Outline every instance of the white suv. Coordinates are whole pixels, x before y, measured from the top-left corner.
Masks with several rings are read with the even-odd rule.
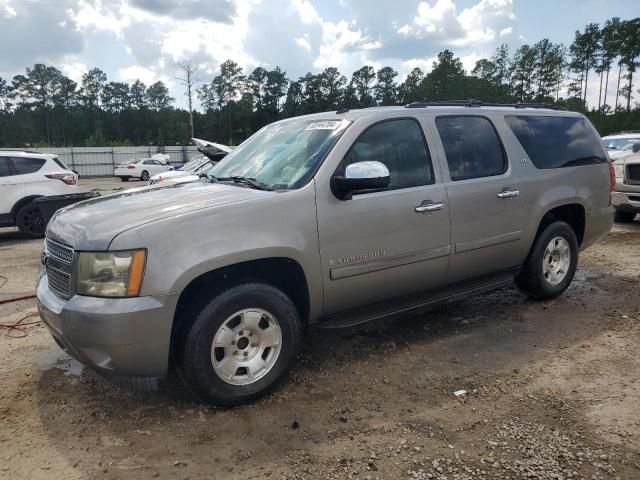
[[[78,181],[78,176],[58,158],[54,155],[23,151],[0,151],[0,227],[16,226],[27,235],[35,238],[43,236],[46,223],[45,219],[38,205],[33,203],[35,199],[46,196],[71,194],[79,192]]]

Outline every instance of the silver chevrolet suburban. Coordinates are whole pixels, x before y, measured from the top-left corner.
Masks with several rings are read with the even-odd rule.
[[[145,187],[87,201],[59,211],[49,224],[42,259],[44,266],[36,288],[40,314],[57,343],[74,357],[109,377],[139,379],[165,376],[172,368],[199,399],[222,406],[251,401],[275,386],[295,362],[303,335],[314,325],[329,328],[350,326],[456,300],[513,283],[533,298],[550,300],[564,292],[574,277],[579,252],[609,232],[614,218],[611,197],[613,169],[593,127],[581,114],[529,105],[487,105],[451,102],[337,111],[291,118],[265,126],[216,165],[205,179],[193,183]]]

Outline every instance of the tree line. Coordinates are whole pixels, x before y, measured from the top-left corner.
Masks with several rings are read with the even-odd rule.
[[[237,144],[266,124],[281,118],[342,108],[363,108],[379,105],[399,105],[415,102],[473,98],[488,102],[514,103],[525,102],[547,103],[586,113],[602,134],[624,129],[640,129],[640,105],[634,101],[635,73],[640,63],[640,18],[625,20],[615,17],[600,25],[591,23],[575,33],[574,40],[568,47],[545,38],[533,44],[524,44],[512,52],[508,45],[500,45],[491,57],[478,60],[471,72],[466,72],[459,57],[449,50],[440,51],[429,73],[415,67],[402,82],[393,67],[374,68],[368,64],[357,70],[348,78],[333,67],[292,79],[279,67],[268,69],[258,67],[247,73],[233,60],[222,62],[217,75],[208,82],[199,82],[198,70],[188,60],[180,63],[179,82],[184,85],[188,109],[176,108],[165,84],[159,81],[148,86],[138,80],[132,83],[108,81],[106,74],[97,67],[89,70],[78,84],[54,67],[38,64],[8,82],[0,77],[0,146],[101,146],[105,145],[186,144],[194,136],[229,144]],[[594,77],[599,88],[597,104],[586,100],[592,88]],[[615,92],[609,89],[609,77],[617,78]],[[192,109],[196,96],[202,106],[202,112]]]

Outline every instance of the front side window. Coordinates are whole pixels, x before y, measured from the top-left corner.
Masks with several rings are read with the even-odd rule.
[[[451,180],[456,181],[500,175],[506,171],[507,164],[501,143],[493,126],[487,118],[476,116],[447,116],[436,118],[436,125],[443,145],[450,174]]]
[[[608,162],[600,141],[583,117],[539,116],[506,116],[505,120],[535,166],[540,169],[550,169],[603,163]]]
[[[5,157],[0,157],[0,177],[4,177],[12,175],[11,166],[10,168],[9,160]]]
[[[28,174],[37,172],[45,164],[45,160],[41,158],[30,158],[19,157],[15,158],[12,158],[12,162],[17,175]]]
[[[209,171],[209,177],[216,182],[236,178],[250,179],[269,189],[296,189],[305,184],[351,122],[346,120],[297,118],[268,125],[257,132],[226,156]]]
[[[421,129],[417,121],[410,119],[398,119],[381,122],[366,129],[354,143],[345,157],[341,166],[342,171],[350,164],[365,161],[376,161],[384,164],[390,172],[390,183],[387,189],[407,188],[431,184],[435,181],[431,161]]]

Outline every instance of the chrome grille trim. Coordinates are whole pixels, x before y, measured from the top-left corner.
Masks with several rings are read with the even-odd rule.
[[[71,274],[63,272],[50,266],[46,266],[48,286],[51,291],[64,299],[68,299],[70,296]]]
[[[49,289],[56,295],[61,298],[66,300],[71,297],[74,250],[70,247],[46,237],[45,244],[45,255],[47,259],[45,265]]]
[[[73,256],[74,252],[71,248],[47,238],[46,241],[46,250],[48,254],[64,263],[71,264],[73,260]]]

